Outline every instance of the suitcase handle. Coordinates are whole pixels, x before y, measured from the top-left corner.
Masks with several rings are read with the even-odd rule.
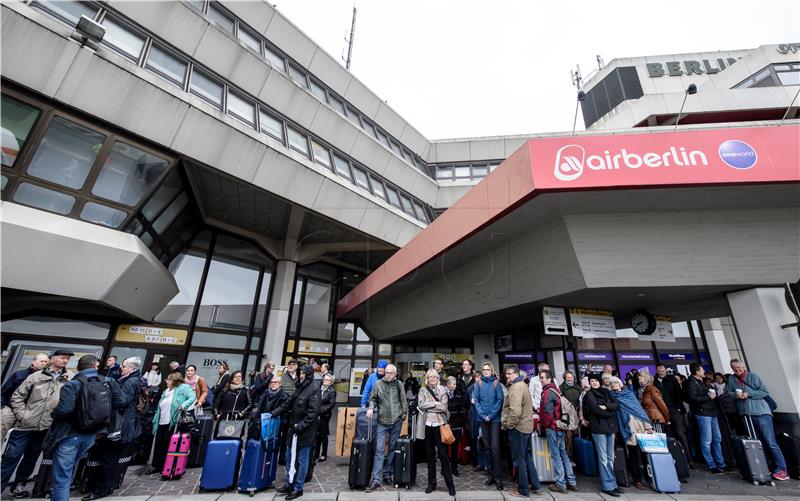
[[[747,412],[744,416],[745,427],[749,438],[755,441],[756,437],[755,428],[751,417]],[[745,405],[747,404],[745,401]]]

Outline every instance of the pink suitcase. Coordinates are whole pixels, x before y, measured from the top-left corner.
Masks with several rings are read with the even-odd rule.
[[[162,480],[180,479],[185,472],[187,466],[190,449],[191,437],[191,433],[174,433],[171,437],[166,458],[162,472]]]

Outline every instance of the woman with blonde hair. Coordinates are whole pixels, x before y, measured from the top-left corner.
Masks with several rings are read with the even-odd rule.
[[[436,458],[437,454],[441,465],[441,472],[447,486],[450,496],[455,496],[456,492],[452,475],[450,462],[448,458],[448,445],[441,443],[440,426],[448,423],[449,418],[448,403],[448,397],[446,389],[440,384],[439,375],[434,369],[429,369],[426,374],[427,386],[419,391],[417,408],[419,412],[416,425],[416,438],[425,440],[428,475],[428,484],[425,493],[432,493],[436,488]]]
[[[669,410],[663,398],[661,391],[653,384],[654,378],[647,372],[639,372],[638,379],[643,390],[641,402],[648,416],[653,423],[659,423],[669,425]]]

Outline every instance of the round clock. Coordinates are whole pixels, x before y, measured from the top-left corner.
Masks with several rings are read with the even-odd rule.
[[[656,317],[645,310],[635,311],[631,317],[631,327],[638,335],[650,335],[654,333],[656,329]]]

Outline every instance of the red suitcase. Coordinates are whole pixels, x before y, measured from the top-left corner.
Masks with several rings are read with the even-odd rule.
[[[189,453],[190,451],[191,437],[191,433],[179,433],[175,432],[171,437],[166,458],[162,472],[162,480],[180,479],[187,467]]]

